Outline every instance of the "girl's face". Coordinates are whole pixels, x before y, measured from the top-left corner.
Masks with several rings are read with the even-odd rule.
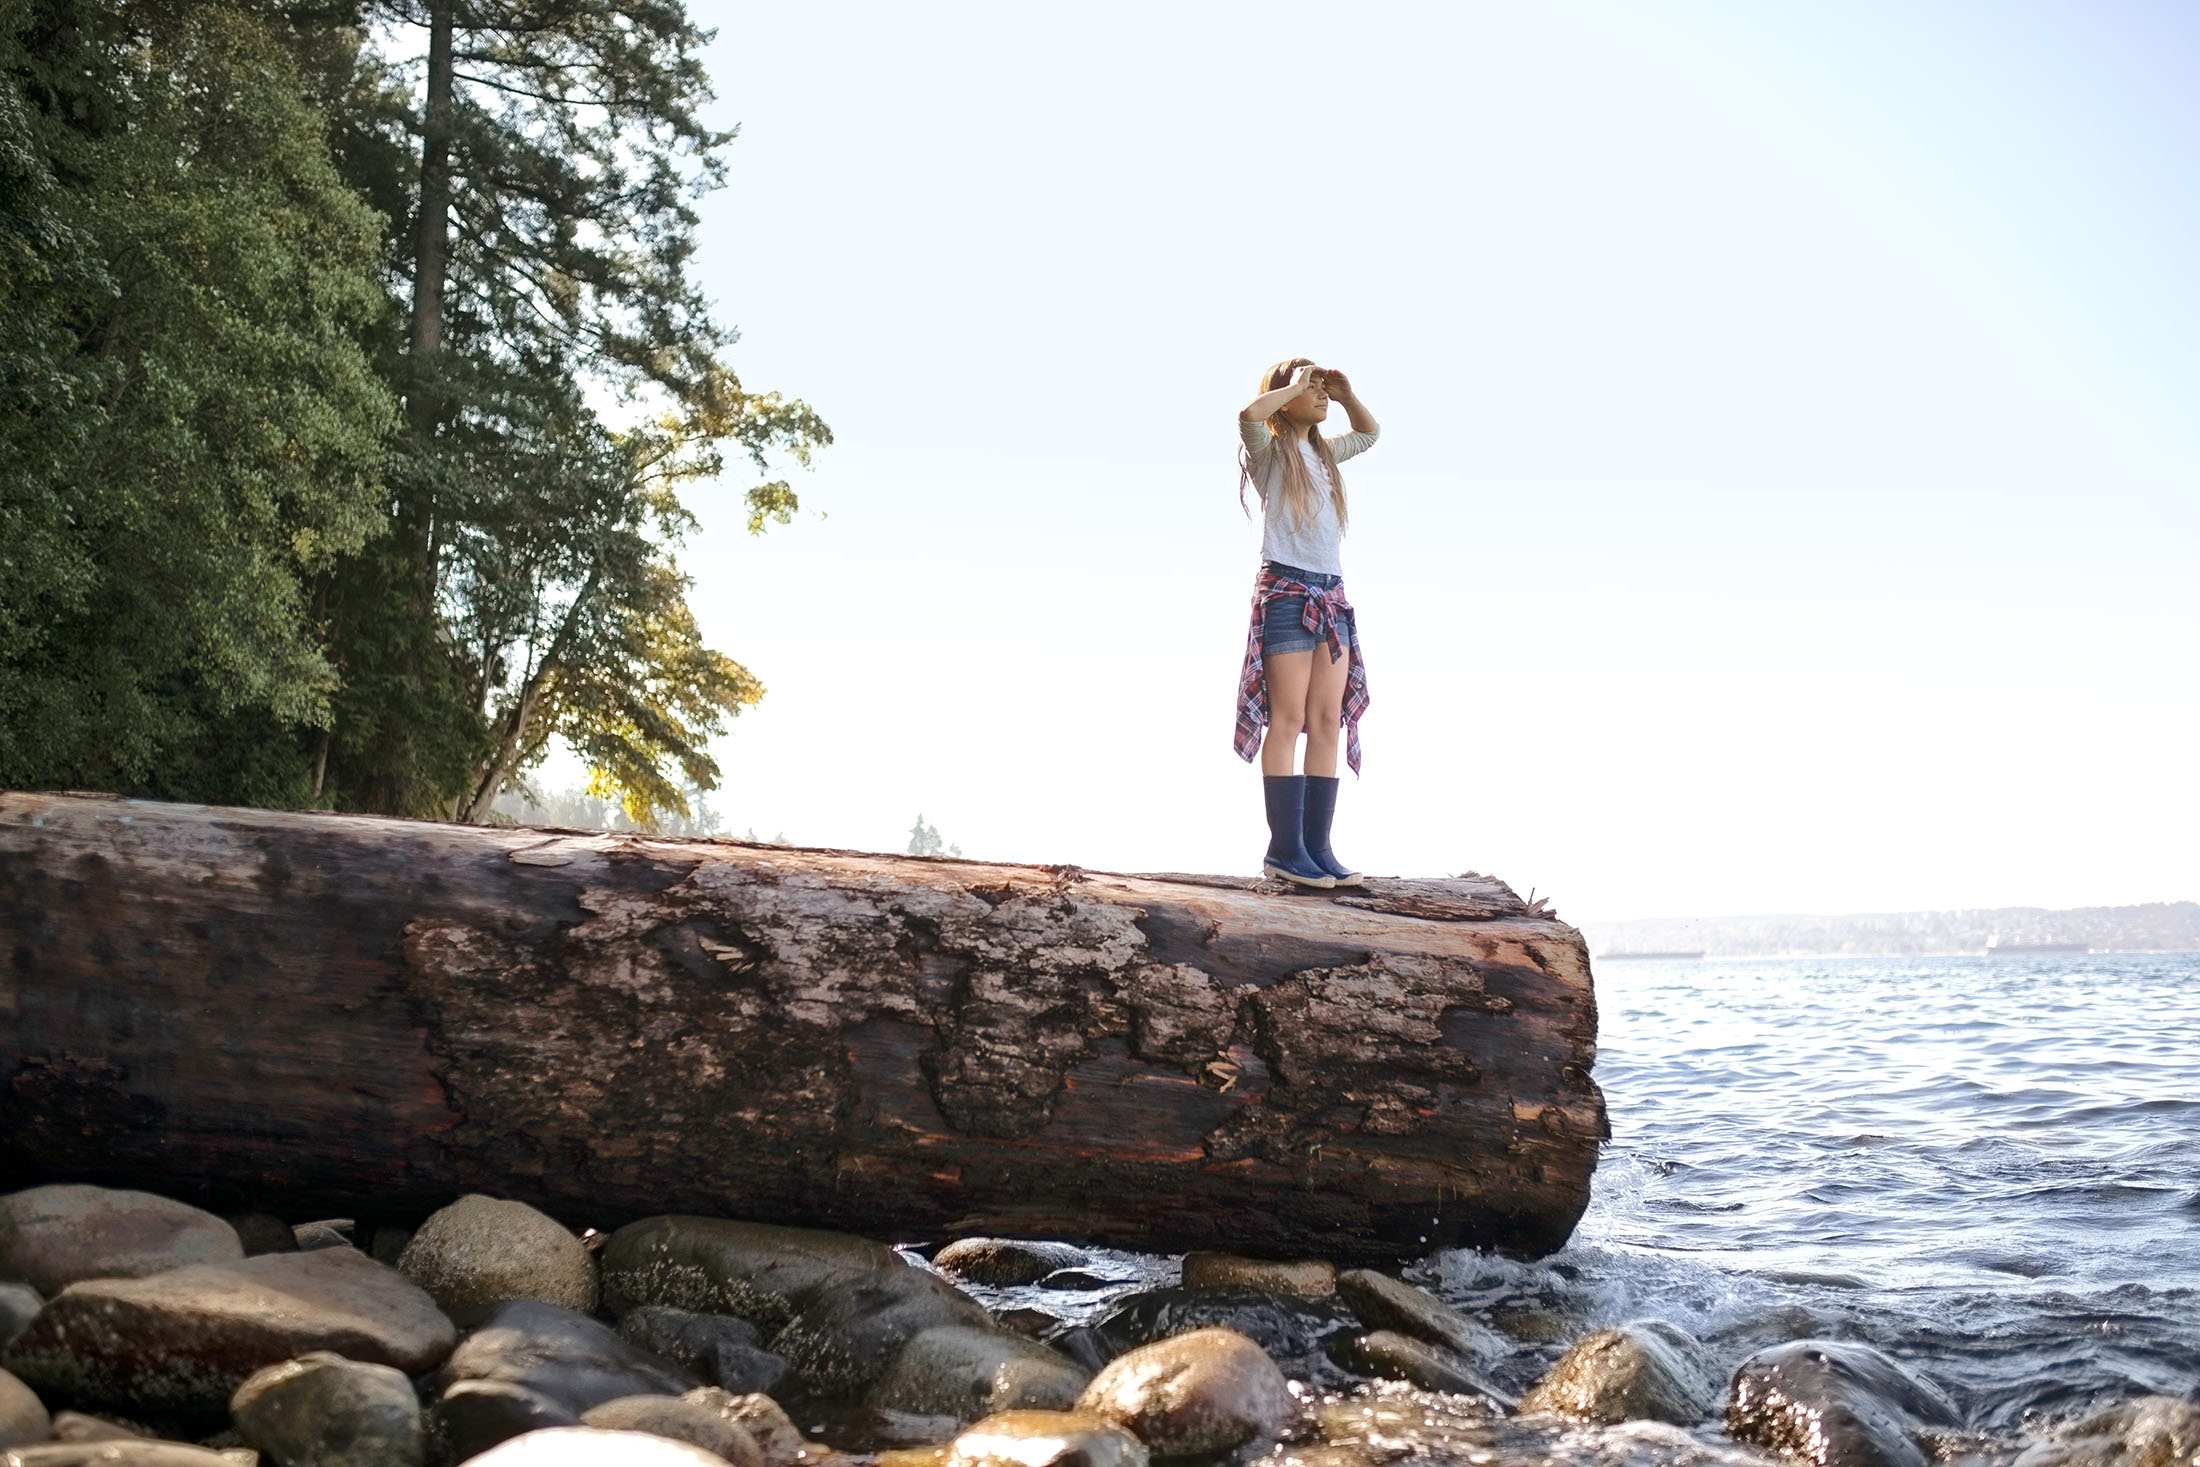
[[[1307,387],[1296,397],[1286,402],[1280,410],[1283,417],[1295,427],[1302,429],[1317,425],[1326,419],[1329,405],[1329,398],[1325,378],[1318,372],[1310,375]]]

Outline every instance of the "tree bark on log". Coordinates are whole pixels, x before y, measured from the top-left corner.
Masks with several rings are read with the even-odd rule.
[[[1146,875],[648,837],[157,804],[91,796],[0,793],[0,1171],[10,1185],[69,1179],[137,1186],[220,1206],[406,1219],[472,1190],[522,1199],[580,1226],[675,1211],[823,1226],[900,1239],[976,1233],[1084,1239],[1162,1252],[1201,1247],[1366,1262],[1470,1245],[1533,1257],[1562,1245],[1583,1209],[1607,1120],[1592,1068],[1597,1014],[1581,935],[1492,879],[1381,881],[1330,896],[1235,878]]]

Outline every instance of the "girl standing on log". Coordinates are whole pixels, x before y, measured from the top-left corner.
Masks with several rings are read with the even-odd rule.
[[[1262,567],[1256,582],[1247,647],[1240,679],[1235,746],[1241,757],[1261,763],[1270,837],[1262,873],[1305,887],[1360,884],[1361,876],[1337,859],[1330,847],[1330,832],[1339,786],[1337,759],[1341,728],[1347,760],[1357,775],[1362,760],[1357,724],[1369,701],[1354,612],[1342,587],[1340,548],[1348,517],[1339,463],[1374,444],[1380,426],[1357,398],[1345,374],[1297,357],[1274,366],[1262,375],[1260,394],[1238,415],[1242,442],[1240,498],[1249,482],[1263,503]],[[1319,431],[1332,399],[1344,406],[1353,431],[1329,442]],[[1302,732],[1306,743],[1303,772],[1294,772]]]

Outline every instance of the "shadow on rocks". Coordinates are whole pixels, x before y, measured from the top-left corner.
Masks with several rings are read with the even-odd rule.
[[[786,1360],[758,1347],[755,1326],[731,1315],[702,1314],[660,1305],[641,1305],[627,1311],[619,1320],[618,1333],[629,1342],[679,1364],[706,1382],[736,1394],[770,1392],[788,1371]]]
[[[507,1439],[532,1430],[578,1424],[587,1410],[627,1395],[678,1396],[696,1384],[673,1363],[633,1345],[595,1319],[536,1300],[515,1300],[501,1306],[453,1351],[447,1363],[426,1382],[426,1394],[435,1401],[429,1413],[431,1457],[444,1462],[463,1461]]]
[[[1801,1340],[1759,1351],[1743,1362],[1733,1379],[1726,1411],[1727,1430],[1734,1439],[1765,1447],[1823,1467],[1926,1467],[1931,1457],[1921,1439],[1929,1430],[1958,1428],[1958,1414],[1946,1396],[1873,1347],[1851,1342]]]

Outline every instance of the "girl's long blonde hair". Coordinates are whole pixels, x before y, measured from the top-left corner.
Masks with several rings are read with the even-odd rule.
[[[1265,421],[1281,470],[1280,490],[1284,510],[1294,527],[1303,529],[1313,516],[1317,486],[1313,483],[1295,441],[1297,435],[1279,411]],[[1341,476],[1332,450],[1316,424],[1306,431],[1326,471],[1329,496],[1342,531],[1349,520]],[[1276,364],[1263,373],[1259,393],[1265,394],[1287,385],[1298,367],[1315,365],[1309,358],[1295,358]],[[1244,477],[1250,479],[1249,464]]]

